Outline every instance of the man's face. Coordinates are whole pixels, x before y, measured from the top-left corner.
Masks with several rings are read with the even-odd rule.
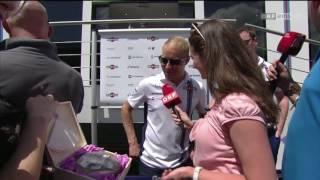
[[[172,44],[168,44],[163,46],[162,50],[162,54],[159,58],[160,63],[163,71],[167,79],[174,83],[178,83],[182,80],[183,80],[185,73],[185,65],[188,63],[189,57],[188,53],[181,52],[181,51]]]
[[[254,39],[252,39],[249,33],[245,31],[243,31],[239,34],[241,38],[244,41],[247,46],[247,47],[252,53],[256,53],[257,41]]]
[[[0,20],[7,18],[10,14],[14,12],[19,8],[19,3],[20,5],[21,1],[16,1],[12,0],[10,1],[0,1]]]

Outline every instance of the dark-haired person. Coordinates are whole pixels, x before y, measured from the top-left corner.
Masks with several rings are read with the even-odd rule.
[[[192,177],[195,180],[199,179],[230,180],[243,180],[248,179],[271,180],[277,179],[274,162],[268,139],[266,128],[266,123],[270,120],[275,120],[279,111],[273,101],[271,92],[269,90],[260,69],[256,63],[252,63],[254,59],[240,38],[236,30],[229,23],[219,20],[210,20],[203,23],[199,28],[194,25],[189,38],[191,59],[192,57],[194,67],[199,70],[202,76],[206,78],[209,90],[214,98],[209,111],[202,119],[192,122],[181,109],[177,108],[182,118],[178,119],[176,115],[172,114],[174,120],[178,123],[184,123],[186,127],[191,128],[190,140],[195,142],[195,148],[193,158],[194,167],[189,166],[178,168],[174,170],[169,170],[163,173],[162,179],[179,179]]]
[[[174,123],[171,116],[171,110],[164,105],[161,99],[163,96],[162,88],[165,84],[169,84],[178,94],[183,102],[179,106],[185,110],[189,109],[189,116],[196,108],[201,115],[205,113],[205,92],[203,86],[188,75],[185,68],[189,61],[189,48],[187,40],[179,36],[173,36],[166,41],[162,47],[162,53],[159,59],[161,67],[163,72],[156,75],[143,79],[135,89],[128,97],[127,101],[122,105],[122,119],[124,128],[127,136],[129,147],[129,155],[132,157],[140,157],[139,174],[142,176],[160,176],[165,169],[178,167],[185,164],[189,158],[188,147],[189,147],[188,134],[184,129]],[[132,113],[133,109],[144,103],[147,103],[147,115],[145,125],[144,139],[142,143],[142,153],[139,145],[136,134],[134,130]]]

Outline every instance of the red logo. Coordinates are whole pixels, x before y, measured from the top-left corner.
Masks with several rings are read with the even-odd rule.
[[[146,67],[153,69],[159,68],[159,65],[153,64],[149,65]]]
[[[108,41],[113,42],[117,41],[119,38],[113,37],[111,37],[107,39]]]
[[[158,37],[152,36],[151,37],[147,37],[147,41],[148,40],[154,41],[160,39]]]
[[[112,98],[118,96],[118,94],[113,92],[106,94],[107,97],[111,97]]]
[[[116,65],[111,64],[113,65],[106,66],[106,68],[113,69],[111,70],[118,68],[118,66]]]

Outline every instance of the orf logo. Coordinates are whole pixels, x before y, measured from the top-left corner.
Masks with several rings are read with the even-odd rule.
[[[166,104],[178,98],[179,98],[176,92],[175,91],[167,95],[162,97],[162,100],[163,104]]]
[[[118,66],[116,65],[112,65],[114,64],[107,66],[105,67],[108,68],[112,70],[118,68]]]
[[[118,94],[113,92],[106,94],[107,97],[111,97],[112,98],[118,96]]]

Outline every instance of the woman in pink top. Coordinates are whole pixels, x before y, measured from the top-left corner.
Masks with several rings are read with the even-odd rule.
[[[193,60],[193,66],[200,71],[202,78],[207,79],[208,88],[214,97],[210,110],[205,117],[193,123],[186,114],[178,107],[176,108],[182,117],[179,119],[173,114],[174,118],[177,123],[184,123],[184,126],[191,129],[190,140],[195,142],[195,149],[193,155],[193,160],[195,167],[183,167],[164,172],[162,179],[181,179],[185,178],[217,180],[221,179],[236,180],[242,180],[246,179],[251,180],[276,180],[276,174],[275,167],[269,143],[265,124],[270,119],[276,119],[278,112],[277,108],[273,101],[272,96],[264,80],[260,69],[233,27],[227,23],[219,20],[208,20],[198,28],[195,24],[189,38],[190,46],[190,53]]]

